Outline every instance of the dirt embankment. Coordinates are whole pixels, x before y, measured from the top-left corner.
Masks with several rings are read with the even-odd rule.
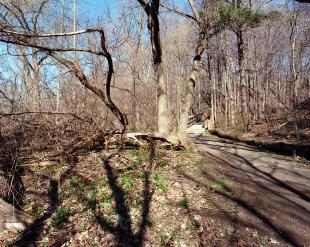
[[[306,144],[300,143],[291,143],[284,141],[268,141],[247,136],[248,135],[236,134],[228,133],[221,130],[216,129],[212,129],[208,131],[211,134],[221,138],[225,138],[231,140],[239,142],[242,142],[246,144],[254,146],[260,149],[269,151],[274,152],[285,155],[298,156],[308,160],[310,160],[310,146],[307,142]]]

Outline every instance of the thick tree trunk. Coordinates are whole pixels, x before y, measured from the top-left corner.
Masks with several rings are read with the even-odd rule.
[[[192,146],[192,144],[187,132],[188,123],[188,119],[190,115],[191,108],[193,103],[193,99],[195,90],[195,86],[197,82],[199,74],[200,65],[201,61],[201,57],[206,48],[207,41],[206,34],[205,32],[201,32],[199,36],[199,38],[197,46],[195,51],[195,55],[193,61],[192,69],[191,70],[189,79],[187,82],[186,87],[185,96],[183,99],[181,108],[179,124],[178,129],[178,133],[182,143],[185,147]]]
[[[155,79],[157,82],[157,124],[158,132],[160,135],[167,136],[169,135],[170,121],[169,113],[168,108],[168,100],[167,89],[165,81],[164,72],[162,64],[160,63],[160,64],[155,66],[154,69],[155,75]]]
[[[162,57],[162,52],[160,34],[160,28],[158,15],[159,13],[160,0],[155,0],[149,3],[144,0],[137,0],[143,8],[148,17],[148,28],[150,32],[151,37],[150,37],[152,48],[153,62],[153,66],[155,78],[157,85],[157,129],[159,134],[164,136],[168,136],[170,129],[170,118],[168,108],[168,102],[167,89],[165,81]]]

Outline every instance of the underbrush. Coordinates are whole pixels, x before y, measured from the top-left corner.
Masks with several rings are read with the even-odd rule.
[[[228,180],[220,178],[215,165],[206,158],[194,153],[185,151],[172,151],[150,148],[140,149],[125,149],[108,160],[106,151],[87,154],[68,161],[62,160],[30,164],[26,167],[22,178],[25,188],[25,193],[23,210],[37,219],[43,216],[54,207],[54,213],[44,221],[44,226],[36,240],[36,246],[52,246],[56,243],[60,243],[64,246],[140,246],[143,244],[151,246],[197,246],[201,244],[208,246],[213,246],[229,239],[235,230],[228,231],[224,229],[234,229],[234,224],[223,218],[223,210],[229,212],[238,210],[238,205],[213,192],[217,190],[226,192],[232,188],[233,184]],[[7,232],[6,243],[13,243],[17,236],[15,232]],[[58,189],[52,193],[51,184],[58,184]],[[258,236],[250,240],[263,242]],[[53,199],[58,202],[51,205]],[[217,179],[209,179],[214,175]],[[220,210],[217,205],[222,205]]]

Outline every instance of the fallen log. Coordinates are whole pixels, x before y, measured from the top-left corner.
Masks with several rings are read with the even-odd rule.
[[[82,138],[78,138],[63,146],[60,151],[48,154],[41,158],[40,161],[55,159],[57,157],[67,155],[72,155],[77,152],[83,150],[93,150],[97,148],[106,149],[110,147],[119,146],[123,144],[127,145],[142,146],[147,146],[151,142],[158,142],[161,144],[157,145],[161,148],[169,149],[174,149],[178,150],[184,148],[178,138],[173,135],[166,137],[156,134],[138,132],[132,133],[124,133],[117,131],[111,132],[97,133],[91,136]]]
[[[243,143],[259,148],[259,149],[273,152],[284,155],[294,156],[298,156],[303,158],[307,160],[310,160],[310,145],[304,144],[296,144],[281,142],[283,141],[277,142],[263,141],[252,139],[241,137],[236,135],[232,135],[225,133],[221,132],[220,130],[214,129],[210,129],[209,132],[210,134],[223,138]]]
[[[132,141],[139,145],[144,146],[148,144],[150,143],[148,142],[160,142],[159,147],[166,148],[178,149],[182,149],[183,147],[180,142],[178,138],[175,136],[171,135],[167,137],[162,136],[158,134],[146,133],[137,132],[135,133],[127,133],[124,135],[124,139],[127,140]]]

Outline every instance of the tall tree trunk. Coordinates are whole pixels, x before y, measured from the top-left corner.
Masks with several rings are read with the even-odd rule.
[[[180,118],[178,128],[178,134],[180,139],[184,146],[189,147],[194,147],[192,142],[187,133],[188,121],[190,115],[191,107],[192,107],[195,88],[199,76],[199,72],[201,61],[202,55],[206,48],[207,42],[207,32],[206,27],[201,19],[200,14],[193,0],[188,0],[190,6],[199,25],[200,31],[197,45],[195,50],[195,54],[192,67],[190,74],[189,79],[186,84],[185,95],[183,98],[180,115]]]
[[[192,67],[190,74],[189,79],[186,84],[186,87],[185,96],[183,99],[181,108],[179,124],[178,129],[178,133],[180,138],[184,145],[191,145],[191,143],[187,133],[188,121],[190,115],[190,111],[192,106],[194,93],[195,91],[195,86],[197,82],[198,79],[201,60],[201,57],[206,48],[207,41],[206,37],[206,33],[203,31],[204,32],[200,32],[199,39],[196,47],[195,54]]]
[[[62,75],[62,67],[61,63],[58,63],[58,76],[56,92],[56,112],[59,112],[60,110],[60,103],[61,91]],[[65,30],[64,26],[65,16],[65,0],[62,0],[62,9],[61,22],[61,26],[60,31],[62,34]],[[59,123],[59,119],[57,115],[56,117],[56,125],[60,124]],[[62,36],[61,40],[61,44],[63,44],[63,42],[64,40]],[[61,45],[62,48],[63,45]]]
[[[292,99],[293,104],[293,108],[294,124],[294,130],[297,137],[298,137],[298,131],[297,116],[297,112],[298,98],[297,100],[298,94],[298,84],[299,76],[297,72],[296,65],[296,37],[297,27],[293,26],[292,28],[291,41],[291,64],[292,72],[293,88],[292,92],[293,96],[293,101]],[[296,22],[295,20],[295,24],[296,26]],[[295,30],[296,28],[296,32]]]
[[[168,100],[167,89],[164,76],[164,71],[162,57],[162,52],[160,36],[160,28],[158,15],[159,13],[160,0],[154,0],[148,3],[144,0],[137,0],[143,8],[148,17],[148,28],[150,32],[151,36],[152,53],[153,57],[153,65],[155,80],[157,84],[157,129],[159,134],[165,136],[169,136],[170,124],[170,120],[168,108]]]
[[[247,95],[246,84],[245,80],[244,61],[244,49],[243,32],[240,28],[236,31],[237,41],[238,58],[239,74],[239,88],[240,92],[239,93],[241,110],[240,113],[242,119],[242,123],[246,129],[247,131],[249,126],[248,118],[248,114]]]

